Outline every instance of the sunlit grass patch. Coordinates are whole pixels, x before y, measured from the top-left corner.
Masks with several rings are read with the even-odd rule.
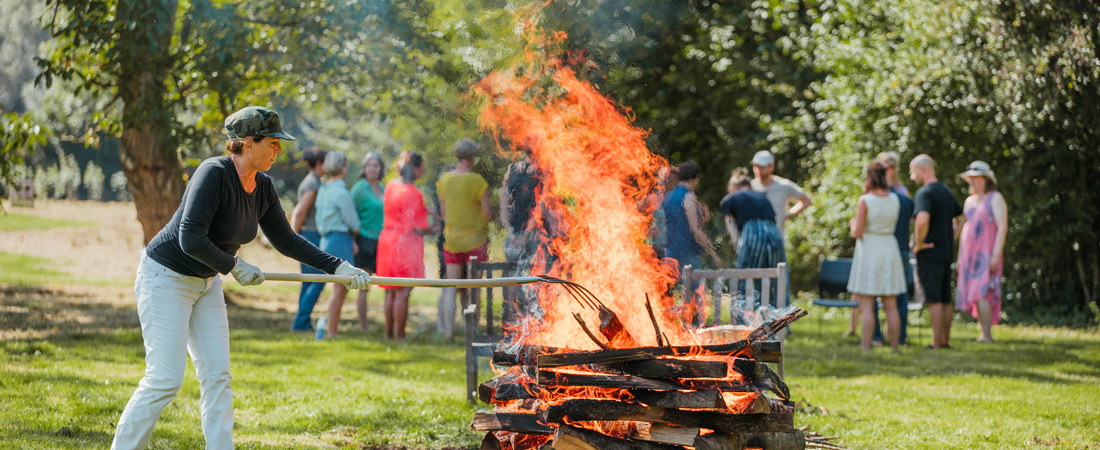
[[[87,227],[94,226],[95,222],[53,219],[42,217],[35,215],[11,212],[0,213],[0,232],[31,230],[43,230],[66,227]]]

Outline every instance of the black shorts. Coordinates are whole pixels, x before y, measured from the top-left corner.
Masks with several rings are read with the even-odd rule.
[[[924,295],[924,301],[927,303],[951,303],[951,277],[952,271],[950,262],[945,262],[941,261],[918,258],[916,267],[917,281]]]
[[[354,265],[359,268],[373,274],[376,273],[376,268],[378,241],[377,239],[370,238],[360,235],[356,237],[356,243],[359,248],[357,253],[354,256]]]

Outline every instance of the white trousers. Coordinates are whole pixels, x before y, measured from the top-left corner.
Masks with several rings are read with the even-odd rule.
[[[202,278],[185,276],[171,270],[142,254],[135,284],[138,311],[146,354],[146,369],[137,389],[129,401],[119,420],[111,449],[143,449],[149,441],[154,427],[163,409],[176,395],[184,380],[187,354],[192,358],[200,388],[201,424],[207,449],[232,449],[233,413],[229,350],[229,332],[226,307],[220,277]]]

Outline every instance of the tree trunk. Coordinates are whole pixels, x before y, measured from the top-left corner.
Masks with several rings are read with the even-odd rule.
[[[178,3],[174,0],[119,0],[116,27],[119,36],[112,60],[119,65],[118,94],[123,103],[122,114],[122,134],[120,142],[120,159],[144,234],[143,243],[148,243],[164,225],[170,221],[181,200],[184,187],[178,149],[178,141],[173,132],[174,119],[172,105],[168,99],[166,81],[173,63],[170,48]]]

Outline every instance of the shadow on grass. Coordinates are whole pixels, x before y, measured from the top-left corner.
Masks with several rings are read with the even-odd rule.
[[[1044,383],[1072,384],[1095,383],[1100,377],[1100,358],[1081,357],[1082,354],[1095,354],[1096,342],[1091,340],[1027,338],[1005,336],[992,343],[975,343],[968,336],[952,337],[952,349],[929,350],[922,345],[910,345],[902,348],[901,355],[892,355],[887,347],[874,348],[870,355],[860,352],[858,337],[842,338],[837,327],[827,327],[823,334],[816,331],[817,324],[801,328],[786,344],[787,372],[799,376],[830,378],[854,378],[877,375],[889,375],[908,378],[917,377],[957,376],[970,374],[991,377],[1015,378]]]

